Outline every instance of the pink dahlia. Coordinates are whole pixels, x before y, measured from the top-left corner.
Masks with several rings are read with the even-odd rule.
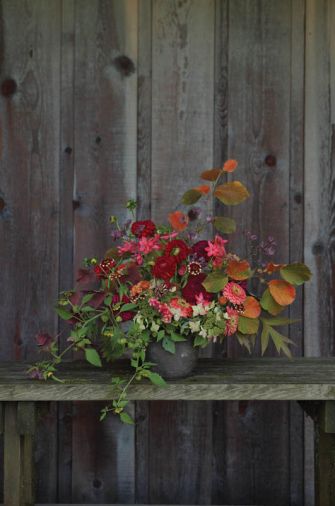
[[[222,258],[226,255],[225,244],[229,241],[224,239],[218,235],[216,235],[214,241],[208,241],[208,245],[205,249],[206,252],[209,257],[215,257]]]
[[[229,317],[226,321],[225,335],[228,336],[235,334],[237,330],[238,326],[238,315],[237,311],[230,307],[227,307],[226,311],[227,311]]]
[[[246,293],[244,289],[238,284],[234,282],[228,282],[223,291],[223,295],[227,300],[233,304],[237,304],[238,305],[243,304],[246,298]]]

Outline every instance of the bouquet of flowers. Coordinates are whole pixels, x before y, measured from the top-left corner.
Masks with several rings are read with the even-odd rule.
[[[127,207],[133,219],[122,225],[115,216],[110,217],[114,245],[102,259],[85,258],[83,268],[79,270],[76,289],[61,293],[56,310],[59,316],[69,324],[68,347],[60,353],[56,338],[41,332],[37,337],[39,348],[50,353],[50,359],[38,362],[29,369],[30,375],[35,378],[60,380],[57,376],[57,366],[69,350],[82,350],[88,362],[100,368],[103,359],[109,362],[127,355],[134,372],[127,383],[116,377],[112,380],[120,396],[102,411],[101,419],[110,411],[118,414],[125,423],[133,423],[125,408],[127,404],[127,388],[133,380],[146,378],[158,386],[164,386],[164,380],[153,368],[154,364],[147,359],[147,350],[151,342],[159,342],[164,350],[173,354],[179,342],[191,339],[194,347],[202,348],[214,342],[222,343],[228,338],[234,338],[251,352],[259,336],[262,354],[267,350],[270,340],[274,343],[276,350],[290,356],[291,341],[276,329],[293,321],[280,315],[295,299],[297,287],[310,279],[311,273],[304,263],[276,264],[269,260],[275,252],[274,238],[258,243],[258,238],[250,233],[246,234],[252,246],[250,259],[242,259],[229,249],[229,242],[225,237],[236,230],[235,220],[222,216],[209,216],[196,204],[202,199],[212,202],[214,197],[227,206],[241,204],[250,194],[240,181],[221,182],[226,174],[235,171],[237,164],[236,160],[228,160],[222,167],[205,171],[200,175],[204,183],[185,192],[180,203],[189,209],[171,211],[168,217],[168,225],[157,225],[152,220],[135,221],[136,201],[128,201]],[[207,228],[212,238],[208,240],[203,238]]]

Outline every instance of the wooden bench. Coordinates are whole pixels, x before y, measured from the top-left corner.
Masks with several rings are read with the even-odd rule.
[[[302,407],[315,421],[316,463],[316,506],[335,506],[335,358],[311,359],[301,358],[289,361],[285,359],[246,359],[234,360],[201,360],[195,372],[187,379],[170,381],[165,389],[160,389],[145,381],[132,385],[129,390],[129,399],[134,400],[259,400],[298,401]],[[113,373],[126,377],[130,374],[127,365],[121,362],[108,369],[98,369],[81,362],[74,362],[62,365],[59,375],[66,382],[60,383],[52,381],[43,382],[28,379],[25,372],[27,365],[20,363],[4,363],[0,365],[1,428],[4,433],[4,501],[6,506],[34,505],[34,483],[33,444],[35,428],[35,406],[40,401],[108,401],[116,397],[110,381]]]

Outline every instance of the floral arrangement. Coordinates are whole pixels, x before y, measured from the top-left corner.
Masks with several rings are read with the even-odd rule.
[[[102,259],[85,258],[83,268],[79,270],[76,289],[61,293],[56,310],[59,316],[69,324],[68,347],[60,353],[56,338],[42,332],[36,337],[40,349],[50,353],[50,359],[38,362],[28,370],[32,378],[60,380],[57,375],[57,366],[70,350],[82,350],[88,362],[99,367],[104,359],[109,362],[127,355],[134,372],[126,384],[119,378],[112,378],[120,397],[102,411],[101,420],[111,411],[119,415],[124,422],[133,423],[125,408],[127,404],[127,389],[134,380],[146,378],[158,386],[165,386],[164,379],[153,368],[154,364],[146,360],[146,350],[152,341],[158,341],[167,352],[174,353],[178,342],[191,339],[195,347],[203,348],[213,342],[223,342],[231,336],[251,352],[259,336],[262,354],[266,351],[271,339],[277,351],[289,356],[291,341],[276,329],[293,321],[280,315],[296,298],[296,287],[310,279],[311,273],[304,263],[276,264],[269,260],[274,254],[276,245],[273,238],[259,243],[257,237],[248,232],[247,237],[251,244],[250,260],[242,259],[229,249],[229,242],[218,233],[226,235],[235,232],[236,224],[231,218],[220,216],[203,216],[204,212],[194,204],[204,198],[211,205],[214,197],[227,206],[241,204],[250,194],[240,181],[221,182],[224,176],[236,170],[236,160],[228,160],[222,167],[205,171],[200,175],[204,183],[183,194],[181,204],[190,208],[184,211],[178,209],[168,215],[169,225],[160,226],[149,220],[135,221],[136,201],[128,201],[127,207],[133,218],[122,226],[115,216],[110,217],[114,245]],[[216,233],[213,239],[207,240],[201,238],[208,227],[211,235],[214,227]]]

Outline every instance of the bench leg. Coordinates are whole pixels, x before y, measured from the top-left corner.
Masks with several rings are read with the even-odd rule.
[[[320,407],[319,415],[315,425],[315,465],[316,493],[316,506],[335,506],[335,401],[324,401]]]
[[[35,407],[33,402],[6,402],[4,405],[4,504],[7,506],[34,506],[34,479],[33,472],[34,468],[33,457],[33,442],[35,423]]]

